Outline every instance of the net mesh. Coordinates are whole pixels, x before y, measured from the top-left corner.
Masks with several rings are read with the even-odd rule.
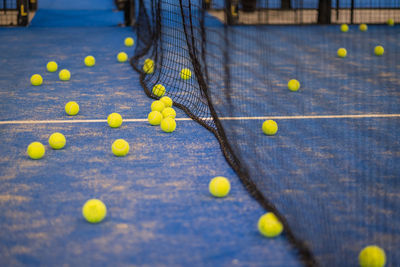
[[[399,21],[400,1],[289,1],[291,10],[281,9],[283,1],[259,1],[254,11],[243,11],[243,1],[157,0],[147,1],[139,0],[137,4],[137,46],[131,64],[140,73],[142,86],[149,97],[157,98],[151,91],[155,84],[165,85],[167,95],[192,118],[215,134],[228,161],[252,196],[267,210],[275,212],[285,226],[285,234],[299,252],[299,257],[306,266],[358,266],[358,252],[365,246],[375,244],[385,249],[389,266],[400,266],[399,252],[400,242],[400,182],[398,178],[400,173],[398,132],[400,120],[391,118],[371,119],[359,119],[356,115],[374,114],[399,114],[400,35],[399,26],[371,25],[366,32],[361,32],[355,24],[348,33],[341,33],[338,25],[307,25],[317,23],[322,11],[321,2],[329,2],[330,23],[385,23],[390,18]],[[277,136],[267,137],[261,133],[261,123],[266,118],[278,117],[279,131]],[[301,81],[301,90],[295,93],[287,91],[287,83],[291,78]],[[375,45],[383,45],[387,53],[380,57],[373,55]],[[184,67],[192,70],[192,77],[185,81],[179,74]],[[344,46],[349,53],[346,59],[336,57],[336,50]],[[147,59],[154,60],[154,68],[143,68]],[[355,115],[348,119],[332,116],[347,114]],[[272,18],[281,20],[278,24],[294,24],[290,25],[273,25]],[[312,11],[312,21],[307,16],[306,11]],[[317,116],[313,119],[303,119],[304,116]],[[281,12],[274,18],[273,12]]]

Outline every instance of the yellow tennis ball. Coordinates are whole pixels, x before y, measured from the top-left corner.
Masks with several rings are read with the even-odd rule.
[[[79,110],[79,105],[75,102],[73,101],[68,102],[65,106],[65,111],[68,115],[73,116],[78,114]]]
[[[228,195],[230,191],[231,187],[229,180],[227,178],[219,176],[217,176],[212,179],[209,184],[209,192],[215,197],[224,197]]]
[[[85,57],[84,62],[86,66],[91,67],[95,65],[95,58],[93,56],[89,55],[90,56]]]
[[[165,105],[162,101],[156,100],[157,101],[153,101],[153,103],[151,105],[151,110],[153,111],[157,111],[162,112],[164,110],[165,106]]]
[[[359,28],[361,32],[362,31],[364,32],[367,31],[368,28],[366,24],[360,24]]]
[[[162,97],[165,93],[166,89],[165,88],[162,84],[157,84],[153,87],[152,92],[153,94],[159,97]]]
[[[129,143],[123,139],[118,139],[114,141],[112,145],[112,151],[114,155],[120,157],[125,156],[128,154],[130,147],[129,148]]]
[[[386,258],[385,251],[379,247],[377,246],[372,245],[366,247],[360,252],[359,257],[359,263],[361,267],[382,267],[384,266],[386,262]]]
[[[126,62],[128,60],[128,56],[125,52],[121,52],[117,54],[117,58],[118,62]]]
[[[70,80],[71,75],[69,71],[66,69],[64,69],[60,71],[59,74],[59,79],[63,81],[66,81]]]
[[[35,75],[32,75],[30,80],[32,85],[37,86],[41,85],[43,83],[43,79],[41,75],[37,74],[33,74]]]
[[[276,134],[278,130],[278,126],[276,122],[272,120],[267,120],[263,122],[262,126],[262,130],[265,135],[274,135]]]
[[[270,212],[268,212],[259,218],[258,223],[258,229],[260,233],[264,236],[271,238],[275,237],[281,234],[283,230],[283,225],[275,215],[274,213]]]
[[[90,223],[98,223],[102,221],[106,217],[107,211],[106,205],[100,200],[98,199],[90,199],[83,205],[82,210],[82,214],[85,219]]]
[[[180,75],[183,80],[187,80],[191,78],[192,74],[190,69],[185,68],[181,70]]]
[[[374,50],[375,55],[380,56],[382,56],[384,53],[384,48],[381,46],[379,45],[375,47]]]
[[[165,107],[172,107],[173,103],[172,99],[167,96],[163,96],[160,100],[161,101],[164,103]]]
[[[46,67],[49,72],[53,72],[57,71],[58,67],[57,63],[55,61],[51,61],[47,63]]]
[[[291,91],[298,91],[300,87],[300,85],[299,81],[295,79],[291,79],[288,83],[288,89]]]
[[[144,61],[143,70],[146,74],[152,74],[154,71],[154,61],[151,59],[147,59]]]
[[[347,24],[343,24],[340,26],[340,30],[343,32],[348,32],[349,28]]]
[[[33,142],[28,146],[27,151],[28,156],[32,159],[41,159],[45,154],[45,147],[39,142]]]
[[[166,107],[162,112],[163,118],[167,118],[169,117],[175,119],[176,115],[176,113],[174,109],[170,107]]]
[[[56,150],[61,149],[65,146],[66,142],[66,139],[64,135],[58,132],[54,132],[50,137],[48,141],[50,146],[51,147]]]
[[[160,125],[162,130],[167,133],[169,133],[173,132],[176,128],[176,123],[174,119],[169,117],[162,120]]]
[[[387,24],[390,26],[394,26],[394,24],[395,24],[393,19],[391,17],[389,20],[388,18]]]
[[[130,47],[134,45],[134,39],[130,37],[126,37],[128,38],[125,38],[124,42],[125,46]]]
[[[112,128],[117,128],[121,126],[123,122],[122,116],[120,114],[116,113],[112,113],[108,116],[107,121],[108,125]]]
[[[151,125],[155,126],[153,125],[160,125],[161,122],[163,118],[162,114],[158,111],[153,111],[148,114],[148,121]]]
[[[347,50],[344,48],[339,48],[337,51],[337,53],[338,57],[343,58],[347,56]]]

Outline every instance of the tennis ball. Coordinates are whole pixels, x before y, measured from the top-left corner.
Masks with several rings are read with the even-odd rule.
[[[162,114],[158,111],[153,111],[148,114],[148,121],[151,125],[155,126],[153,125],[160,125],[161,122],[163,118]]]
[[[161,101],[164,103],[165,107],[172,107],[173,103],[172,99],[167,96],[163,96],[160,100]]]
[[[395,24],[393,19],[391,17],[389,20],[388,18],[387,24],[390,26],[394,26],[394,24]]]
[[[359,257],[359,263],[361,267],[382,267],[384,266],[386,262],[386,258],[385,251],[379,247],[377,246],[372,245],[366,247],[360,252]]]
[[[283,225],[275,215],[274,213],[270,212],[268,212],[259,218],[258,223],[258,229],[260,233],[264,236],[271,238],[275,237],[281,234],[283,230]]]
[[[154,61],[151,59],[147,59],[144,61],[143,70],[146,74],[152,74],[154,71]]]
[[[209,184],[209,192],[215,197],[223,197],[227,196],[230,191],[231,188],[229,180],[227,178],[219,176],[217,176],[212,179]]]
[[[95,65],[95,58],[93,56],[89,55],[90,56],[85,57],[84,62],[86,66],[91,67]]]
[[[187,80],[191,78],[192,74],[190,69],[185,68],[181,70],[180,75],[183,80]]]
[[[162,120],[160,125],[162,130],[167,133],[169,133],[173,132],[176,128],[176,123],[174,119],[169,117]]]
[[[123,122],[122,116],[120,114],[116,113],[112,113],[108,116],[107,121],[108,125],[112,128],[117,128],[121,126]]]
[[[360,24],[359,28],[361,32],[362,31],[364,32],[367,31],[368,28],[366,24]]]
[[[128,60],[128,56],[125,52],[121,52],[117,54],[117,58],[118,62],[126,62]]]
[[[79,105],[75,102],[73,101],[68,102],[65,106],[65,111],[68,115],[73,116],[78,114],[79,110]]]
[[[267,120],[263,122],[262,126],[262,130],[265,135],[274,135],[276,134],[278,130],[278,126],[276,122],[272,120]]]
[[[342,58],[346,57],[347,53],[347,50],[344,48],[339,48],[337,51],[337,53],[338,57]]]
[[[162,112],[164,110],[165,106],[163,102],[158,100],[154,101],[151,105],[151,110],[153,111],[157,111]]]
[[[66,81],[70,80],[71,75],[69,71],[66,69],[64,69],[60,71],[59,74],[59,79],[63,81]]]
[[[176,115],[176,113],[174,109],[170,107],[168,107],[164,109],[163,110],[162,112],[163,118],[167,118],[169,117],[175,119]]]
[[[66,142],[66,139],[64,135],[58,132],[54,132],[50,137],[48,141],[50,146],[51,147],[56,150],[61,149],[65,146]]]
[[[123,139],[118,139],[114,141],[112,145],[112,151],[114,155],[119,157],[128,155],[129,149],[129,143],[127,142]]]
[[[384,53],[384,48],[381,46],[379,45],[375,47],[374,50],[375,55],[380,56],[382,56]]]
[[[32,159],[41,159],[45,154],[45,147],[39,142],[33,142],[28,146],[27,151],[28,156]]]
[[[128,38],[125,38],[124,42],[125,46],[130,47],[134,45],[134,39],[130,37],[126,37]]]
[[[349,28],[347,24],[343,24],[340,26],[340,30],[343,32],[348,32]]]
[[[288,89],[291,91],[298,91],[300,87],[300,84],[298,80],[294,79],[293,79],[289,81],[288,84]]]
[[[90,199],[83,205],[82,210],[82,214],[85,219],[90,223],[97,223],[101,222],[105,218],[107,213],[107,209],[105,205],[101,200],[97,199]]]
[[[41,75],[37,74],[33,74],[35,75],[32,75],[30,80],[32,85],[37,86],[41,85],[43,82],[43,77],[42,79]]]
[[[153,94],[159,97],[161,97],[165,94],[165,90],[166,91],[164,86],[160,84],[157,84],[153,87],[152,92]]]
[[[57,71],[58,67],[57,63],[55,61],[51,61],[49,62],[48,62],[46,66],[47,70],[47,71],[52,72],[53,72]]]

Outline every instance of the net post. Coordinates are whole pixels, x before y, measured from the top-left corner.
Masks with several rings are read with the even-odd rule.
[[[239,14],[238,11],[238,0],[225,0],[225,13],[226,21],[228,25],[232,25],[237,23]]]
[[[133,26],[135,23],[135,0],[127,0],[125,1],[124,10],[124,22],[125,26]]]
[[[281,8],[284,9],[290,9],[292,8],[291,4],[291,0],[281,0]]]
[[[211,7],[211,0],[202,0],[202,8],[205,10],[209,10]]]
[[[29,0],[29,11],[36,11],[38,6],[38,5],[37,1],[39,0]]]
[[[256,9],[257,5],[257,1],[255,0],[241,0],[242,6],[242,10],[245,12],[254,12]]]
[[[18,11],[17,20],[17,25],[20,26],[27,26],[28,24],[28,19],[29,7],[28,0],[17,0],[17,7]]]
[[[338,0],[336,0],[336,22],[339,21],[339,11],[340,1]]]
[[[318,15],[318,24],[330,24],[331,22],[331,0],[319,0]]]
[[[354,0],[351,0],[351,22],[349,23],[353,24],[354,22]]]

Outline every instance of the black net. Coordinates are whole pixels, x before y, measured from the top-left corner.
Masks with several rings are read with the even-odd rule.
[[[149,97],[156,98],[151,89],[158,84],[165,86],[167,95],[192,118],[215,134],[228,161],[247,189],[265,209],[276,213],[284,224],[286,236],[298,250],[300,259],[307,265],[336,266],[358,266],[358,254],[363,247],[374,243],[386,250],[388,266],[400,266],[400,214],[400,145],[399,141],[400,87],[400,27],[386,25],[400,21],[400,1],[369,0],[365,1],[262,1],[140,0],[137,4],[137,46],[131,64],[140,73],[142,86]],[[279,126],[278,134],[270,137],[262,134],[261,125],[265,119],[275,119]],[[367,31],[359,30],[358,25],[351,25],[349,32],[341,32],[337,23],[368,23]],[[297,79],[301,85],[299,92],[288,91],[287,84],[290,79]],[[192,73],[191,79],[182,79],[180,70],[188,68]],[[381,44],[386,50],[382,56],[376,56],[373,49]],[[347,48],[347,57],[341,58],[336,55],[339,48]]]
[[[233,24],[255,25],[260,24],[293,24],[338,23],[386,23],[388,18],[392,18],[399,17],[399,1],[393,0],[330,0],[325,0],[321,1],[315,0],[245,0],[247,1],[231,0],[227,1],[221,0],[210,1],[204,6],[211,15],[226,23]]]

